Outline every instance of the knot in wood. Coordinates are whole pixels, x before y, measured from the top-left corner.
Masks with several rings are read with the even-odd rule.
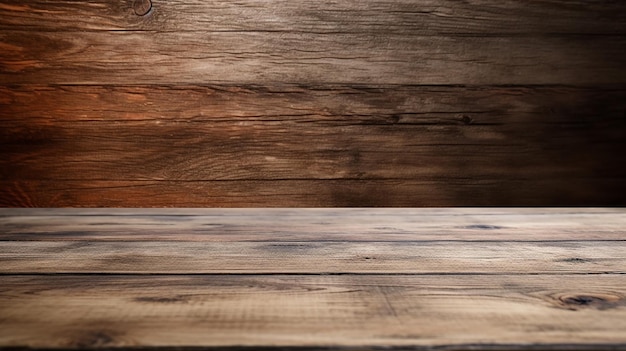
[[[557,296],[557,298],[562,306],[571,310],[577,310],[581,308],[593,308],[603,310],[613,308],[623,304],[622,297],[614,294],[604,293],[598,293],[596,294],[565,294]]]
[[[150,12],[151,8],[152,8],[152,4],[151,0],[134,0],[133,7],[135,14],[139,16],[143,16]]]

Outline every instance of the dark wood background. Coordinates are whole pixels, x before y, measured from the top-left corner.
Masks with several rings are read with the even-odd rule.
[[[0,206],[69,206],[194,207],[249,206],[387,206],[626,205],[626,1],[527,0],[348,0],[322,1],[296,0],[154,0],[151,9],[130,0],[0,0]]]

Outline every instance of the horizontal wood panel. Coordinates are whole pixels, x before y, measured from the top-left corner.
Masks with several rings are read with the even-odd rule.
[[[626,249],[626,241],[546,242],[491,242],[375,242],[362,243],[340,242],[284,242],[274,241],[259,243],[227,242],[218,243],[178,242],[103,242],[83,241],[61,242],[10,242],[0,242],[0,274],[65,273],[140,273],[161,274],[254,273],[258,274],[277,273],[281,274],[288,273],[321,274],[325,273],[462,274],[553,274],[626,273],[626,257],[619,257]]]
[[[245,123],[235,122],[216,124],[175,122],[113,122],[100,122],[37,124],[5,125],[0,135],[3,159],[0,163],[0,180],[106,180],[117,181],[150,180],[206,181],[217,180],[290,180],[313,179],[399,179],[443,182],[459,178],[467,179],[538,180],[549,178],[579,178],[586,177],[609,178],[625,177],[626,169],[612,161],[626,150],[622,132],[608,124],[589,131],[584,123],[564,124],[535,129],[525,133],[529,126],[417,126],[409,125],[387,126],[320,126],[286,122],[266,123]],[[554,131],[553,139],[541,140],[550,131]],[[581,144],[579,138],[588,138],[590,144]]]
[[[626,151],[625,121],[626,4],[615,1],[520,1],[385,0],[308,2],[301,0],[236,1],[155,0],[148,15],[138,16],[131,0],[78,2],[74,1],[0,0],[0,199],[4,206],[435,206],[457,205],[624,205],[626,169],[617,161]]]
[[[522,349],[616,349],[626,342],[625,275],[576,275],[546,276],[510,275],[488,276],[463,275],[443,276],[210,276],[88,276],[1,276],[0,303],[0,345],[5,347],[90,348],[100,347],[159,346],[241,346],[412,347],[435,347],[445,345],[448,349],[473,350],[480,346]]]
[[[93,0],[88,2],[32,0],[1,0],[0,5],[0,29],[67,30],[147,30],[170,31],[269,31],[323,33],[358,33],[369,32],[385,34],[409,31],[414,34],[447,35],[536,35],[587,34],[606,35],[626,33],[626,6],[620,1],[571,1],[566,0],[536,1],[511,0],[507,1],[485,0],[466,2],[447,0],[412,1],[408,0],[373,0],[361,1],[351,0],[314,2],[303,0],[241,1],[153,0],[151,12],[145,16],[136,16],[132,0],[109,1],[105,0]]]
[[[395,242],[416,241],[501,242],[505,241],[544,242],[575,241],[579,242],[594,241],[623,240],[626,236],[626,210],[619,208],[441,208],[348,209],[344,208],[322,209],[115,209],[15,209],[0,210],[0,240],[5,241],[138,241],[255,242],[279,241],[284,242],[312,241],[327,242]]]
[[[616,241],[626,219],[621,208],[427,209],[156,209],[113,210],[95,209],[7,209],[0,211],[0,233],[17,236],[0,238],[0,348],[93,349],[111,348],[164,349],[256,348],[273,349],[295,348],[451,350],[615,350],[625,345],[626,282],[623,235]],[[103,237],[109,229],[131,233],[143,232],[144,239],[122,242]],[[169,242],[146,240],[145,234],[164,232],[168,229],[187,241]],[[284,240],[289,227],[296,236],[317,229],[317,237],[307,241]],[[87,240],[57,241],[40,235],[56,232],[67,238],[80,231]],[[215,240],[204,240],[184,234],[201,227]],[[385,234],[403,232],[407,236],[385,241],[376,240]],[[328,242],[336,237],[332,230],[344,232],[344,241]],[[265,240],[276,232],[276,239],[256,243],[257,230]],[[478,240],[473,236],[491,232],[491,238]],[[561,240],[567,232],[573,233],[569,240]],[[436,240],[427,240],[430,229]]]
[[[623,188],[624,168],[616,160],[626,151],[623,112],[626,108],[626,91],[617,87],[597,89],[557,87],[531,88],[477,87],[300,87],[137,86],[129,87],[22,86],[0,89],[0,104],[7,113],[0,121],[0,150],[5,205],[68,206],[238,206],[270,205],[274,206],[469,205],[522,205],[623,204],[618,190]]]
[[[190,83],[203,84],[274,84],[287,83],[310,84],[530,84],[619,84],[626,80],[624,49],[626,49],[626,36],[529,37],[445,37],[420,36],[410,32],[386,35],[362,33],[317,34],[288,32],[124,32],[73,32],[4,30],[0,37],[0,84],[48,83],[53,84],[146,84]]]
[[[78,223],[98,217],[110,217],[123,221],[128,218],[138,217],[149,221],[161,218],[177,220],[214,218],[216,220],[236,220],[265,221],[270,216],[278,216],[282,218],[296,218],[307,223],[314,221],[335,222],[343,222],[343,218],[355,218],[359,222],[365,220],[395,220],[399,218],[410,223],[424,217],[428,217],[427,222],[434,221],[439,225],[442,217],[446,223],[455,222],[463,223],[467,220],[508,220],[516,224],[535,225],[567,225],[578,226],[584,224],[596,226],[600,224],[611,226],[624,220],[620,216],[624,209],[617,207],[516,207],[429,207],[427,208],[308,208],[304,209],[284,208],[243,208],[239,209],[219,208],[41,208],[37,209],[25,208],[3,208],[0,212],[0,219],[4,223],[14,220],[26,220],[46,217],[46,221],[55,218],[62,221],[70,221]]]
[[[5,207],[375,207],[386,206],[399,207],[438,206],[618,206],[624,203],[623,194],[626,190],[623,178],[608,179],[590,178],[583,179],[567,178],[553,178],[545,180],[508,180],[496,179],[480,180],[447,178],[445,182],[429,181],[395,180],[290,180],[264,181],[249,180],[233,181],[69,181],[0,181],[0,204]]]
[[[168,122],[295,122],[328,125],[475,125],[530,124],[539,125],[589,123],[589,128],[612,123],[621,123],[626,106],[626,89],[625,85],[582,87],[558,86],[467,86],[303,85],[278,84],[274,86],[252,85],[129,85],[102,86],[40,85],[0,86],[0,107],[5,112],[0,119],[6,128],[20,122],[46,125],[64,121],[81,122],[108,122],[115,123],[137,121]],[[528,126],[531,133],[536,127]]]

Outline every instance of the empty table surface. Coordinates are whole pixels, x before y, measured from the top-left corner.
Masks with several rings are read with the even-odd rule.
[[[567,350],[626,349],[626,208],[399,208],[387,209],[0,209],[0,349],[151,349],[166,350],[232,349],[451,350]]]

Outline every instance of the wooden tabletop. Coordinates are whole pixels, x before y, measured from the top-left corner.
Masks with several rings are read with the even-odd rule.
[[[415,209],[0,209],[0,349],[152,349],[165,350],[236,349],[463,350],[626,350],[626,208],[507,208]]]

